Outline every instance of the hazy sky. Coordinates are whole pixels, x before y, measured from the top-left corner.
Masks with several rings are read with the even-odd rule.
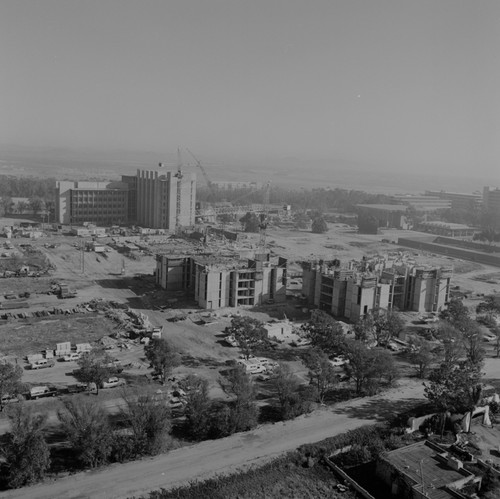
[[[500,0],[30,0],[0,0],[0,142],[28,145],[137,149],[173,152],[178,145],[189,148],[202,157],[281,158],[291,157],[308,160],[352,161],[370,165],[488,176],[500,176]]]

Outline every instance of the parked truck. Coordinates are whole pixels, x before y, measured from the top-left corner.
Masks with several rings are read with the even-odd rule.
[[[71,290],[67,284],[60,284],[59,287],[59,292],[58,294],[59,298],[64,299],[72,298],[77,296],[77,293],[73,290]]]
[[[46,386],[35,386],[30,389],[29,396],[30,399],[35,400],[39,398],[46,397],[55,397],[58,393],[58,389],[54,387]]]

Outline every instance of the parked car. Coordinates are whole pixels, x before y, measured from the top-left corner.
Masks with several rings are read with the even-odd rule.
[[[296,340],[294,340],[289,344],[294,347],[298,347],[307,346],[311,344],[311,342],[309,339],[305,338],[300,338]]]
[[[61,359],[66,362],[72,361],[76,361],[80,359],[81,355],[82,354],[74,352],[67,355],[66,355]]]
[[[22,401],[23,399],[24,401],[24,397],[21,394],[15,395],[6,394],[2,396],[1,401],[1,406]]]
[[[345,357],[341,356],[338,356],[331,358],[329,361],[332,366],[336,367],[340,367],[348,363],[349,361]]]
[[[29,364],[30,369],[38,369],[54,367],[55,363],[53,360],[49,359],[41,359]]]
[[[105,389],[106,388],[112,388],[120,386],[127,384],[126,383],[125,379],[116,377],[110,377],[112,378],[108,378],[108,380],[102,382],[101,388]]]

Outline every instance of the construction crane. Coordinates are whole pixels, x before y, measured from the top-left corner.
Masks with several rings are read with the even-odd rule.
[[[259,225],[259,231],[260,235],[259,240],[259,244],[258,246],[260,250],[265,251],[266,247],[266,242],[268,222],[268,207],[270,200],[270,193],[271,183],[272,182],[268,181],[264,189],[263,200],[263,210],[259,217],[260,222]]]
[[[192,152],[188,149],[186,149],[191,156],[192,156],[196,163],[196,165],[201,171],[206,182],[207,186],[214,195],[215,195],[215,191],[214,186],[207,173],[203,165],[202,164]]]
[[[182,180],[183,176],[182,171],[182,161],[181,152],[179,148],[177,150],[177,171],[175,175],[174,175],[177,179],[176,207],[175,231],[178,235],[181,230],[180,218],[181,212],[181,200]]]

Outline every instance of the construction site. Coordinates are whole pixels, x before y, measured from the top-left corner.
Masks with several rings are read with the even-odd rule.
[[[182,380],[193,374],[207,379],[210,398],[226,402],[231,398],[223,389],[229,366],[241,365],[252,378],[261,407],[273,405],[272,378],[278,363],[285,364],[303,385],[309,384],[308,371],[303,361],[310,343],[300,328],[311,316],[311,310],[322,309],[338,320],[347,338],[353,334],[353,324],[373,310],[397,310],[406,325],[398,337],[385,345],[404,376],[411,376],[410,343],[415,336],[439,343],[431,326],[452,296],[460,296],[471,309],[485,297],[500,291],[500,270],[490,265],[428,250],[408,243],[421,233],[389,228],[370,234],[359,233],[354,216],[349,223],[328,221],[321,231],[313,231],[312,220],[299,224],[291,204],[270,205],[270,182],[253,187],[232,203],[197,203],[195,174],[184,172],[180,157],[177,172],[138,171],[136,176],[122,177],[122,182],[57,182],[56,224],[18,218],[1,220],[0,283],[0,361],[23,367],[23,391],[17,397],[3,396],[2,404],[23,400],[37,409],[50,408],[54,416],[63,401],[58,398],[90,389],[112,415],[120,411],[124,386],[142,393],[158,392],[160,379],[146,358],[145,348],[153,338],[164,338],[180,354],[180,365],[174,368],[168,382],[167,400],[174,418],[183,418]],[[234,319],[245,316],[261,321],[269,340],[256,357],[246,358],[236,338],[227,333]],[[106,352],[109,366],[115,374],[94,387],[77,382],[78,360],[92,350]],[[331,358],[341,389],[352,390],[351,380],[344,373],[344,358]],[[203,166],[196,160],[209,189],[212,184]],[[7,419],[0,415],[0,431],[7,431]],[[261,199],[260,203],[245,202],[249,194]],[[500,376],[497,367],[489,365],[492,377]]]

